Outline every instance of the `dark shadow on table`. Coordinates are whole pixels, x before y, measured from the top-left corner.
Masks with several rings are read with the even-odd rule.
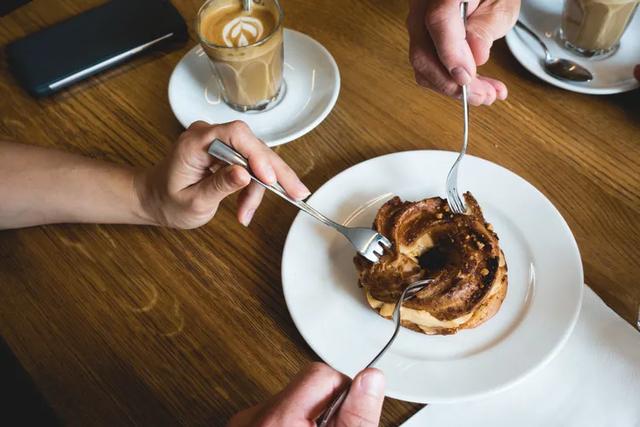
[[[610,102],[625,111],[631,122],[635,122],[635,127],[640,127],[640,88],[632,91],[624,93],[609,96],[608,98]]]
[[[36,388],[33,382],[4,340],[0,337],[0,424],[8,426],[58,426],[62,425],[50,407]]]

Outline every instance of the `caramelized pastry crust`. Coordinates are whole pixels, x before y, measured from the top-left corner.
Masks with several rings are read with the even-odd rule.
[[[469,192],[464,195],[467,208],[466,214],[453,214],[446,200],[438,197],[415,202],[407,202],[395,197],[383,205],[377,213],[373,227],[392,241],[393,247],[384,254],[378,263],[373,264],[358,254],[354,260],[359,276],[359,285],[365,288],[368,303],[382,316],[389,318],[397,300],[406,286],[415,281],[427,278],[434,280],[402,306],[403,326],[428,334],[452,334],[461,329],[472,328],[491,318],[498,310],[506,294],[507,284],[507,266],[496,235],[490,224],[486,223],[479,205]]]

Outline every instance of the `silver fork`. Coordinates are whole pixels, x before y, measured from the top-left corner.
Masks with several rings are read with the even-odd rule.
[[[264,183],[253,174],[250,169],[247,160],[242,155],[219,139],[215,139],[209,146],[208,153],[216,158],[229,164],[239,165],[247,169],[252,179],[265,188],[275,193],[279,196],[297,207],[322,223],[335,229],[347,238],[359,254],[375,264],[383,253],[385,248],[391,248],[391,242],[384,236],[369,228],[359,227],[346,227],[330,219],[303,201],[296,200],[288,196],[286,192],[278,182],[272,185]]]
[[[466,212],[466,207],[458,192],[457,177],[458,179],[458,168],[466,152],[468,143],[469,121],[469,116],[468,95],[466,85],[462,85],[462,96],[464,123],[463,140],[463,146],[460,153],[449,172],[446,180],[447,194],[447,198],[450,206],[453,212],[461,214]],[[463,1],[460,5],[461,16],[466,26],[467,2]]]
[[[395,340],[399,332],[401,324],[401,311],[402,303],[412,298],[418,292],[430,283],[434,279],[428,279],[415,282],[407,286],[402,293],[393,311],[392,318],[395,323],[395,328],[391,337],[381,350],[364,369],[373,367],[378,360],[383,356]],[[316,422],[318,427],[326,427],[330,420],[340,407],[348,393],[350,387],[347,387],[333,400],[329,406]]]

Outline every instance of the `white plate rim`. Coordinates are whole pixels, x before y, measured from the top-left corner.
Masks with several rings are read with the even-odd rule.
[[[334,88],[329,100],[320,113],[307,125],[296,131],[281,138],[270,141],[265,141],[269,147],[273,147],[287,143],[297,139],[305,135],[314,129],[327,117],[334,107],[337,101],[341,87],[341,78],[338,66],[335,60],[331,54],[321,43],[304,33],[288,28],[284,28],[285,36],[300,38],[309,43],[317,49],[327,61],[328,64],[334,77]],[[186,120],[182,113],[176,111],[174,98],[172,87],[175,87],[176,71],[177,67],[194,55],[200,46],[197,44],[186,52],[173,69],[168,83],[167,94],[171,110],[176,118],[185,129],[190,125]],[[242,116],[243,113],[238,112],[238,119],[243,120],[250,120],[250,116]],[[287,45],[285,42],[285,55],[286,57]]]
[[[455,403],[474,400],[496,394],[514,386],[537,372],[549,363],[562,349],[568,340],[574,329],[578,319],[582,305],[584,290],[584,272],[578,245],[565,219],[547,197],[533,185],[520,176],[504,167],[490,161],[471,155],[467,155],[468,158],[473,158],[480,162],[508,173],[538,195],[553,211],[560,221],[562,226],[571,238],[570,242],[577,258],[579,285],[578,297],[569,323],[547,355],[520,375],[501,385],[482,392],[466,394],[462,396],[454,398],[435,399],[396,390],[385,390],[385,395],[389,397],[410,402],[429,404],[442,404]],[[287,235],[283,250],[281,268],[281,277],[284,297],[288,311],[298,331],[307,344],[322,360],[326,361],[325,352],[321,349],[308,337],[300,326],[300,320],[292,310],[291,300],[285,284],[286,262],[290,257],[288,253],[291,247],[290,240],[294,238],[292,231],[295,225],[300,222],[305,213],[299,212],[294,219]],[[313,196],[322,192],[335,179],[350,172],[354,168],[400,154],[408,155],[422,153],[447,154],[456,157],[458,153],[442,150],[409,150],[391,153],[375,157],[353,165],[333,176],[320,186],[307,201],[313,203]]]

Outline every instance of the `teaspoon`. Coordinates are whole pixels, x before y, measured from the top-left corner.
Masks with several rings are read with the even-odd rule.
[[[544,42],[535,33],[519,20],[515,23],[517,27],[525,31],[538,42],[543,49],[545,54],[544,63],[544,69],[549,74],[560,79],[578,82],[587,82],[592,80],[593,76],[590,71],[578,64],[568,59],[556,58],[552,56]]]

